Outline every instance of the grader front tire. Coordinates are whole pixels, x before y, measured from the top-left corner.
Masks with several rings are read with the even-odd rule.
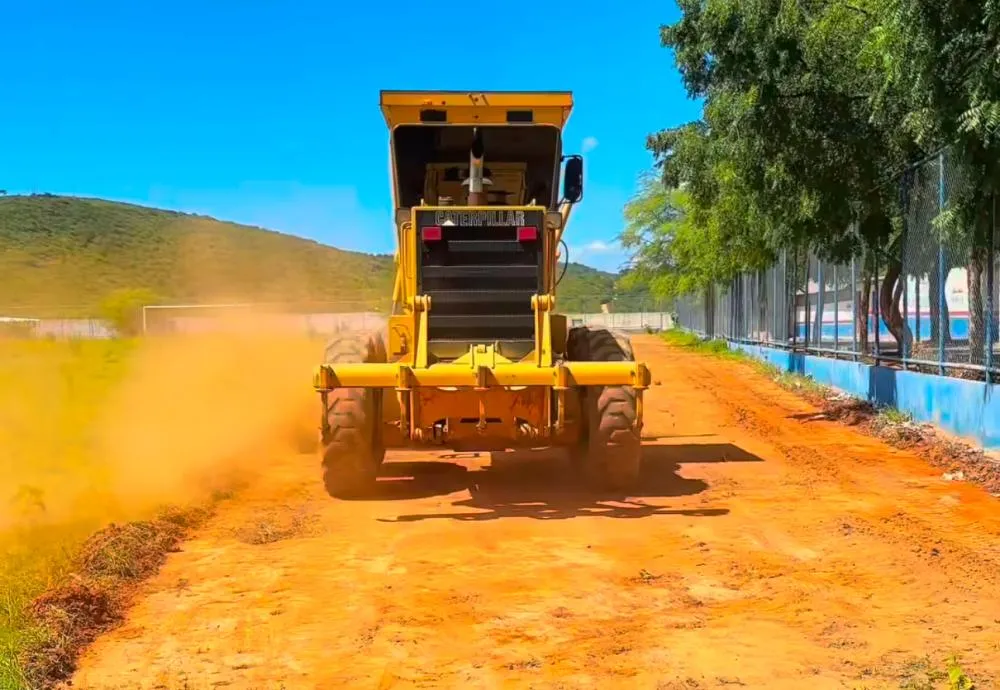
[[[636,392],[629,386],[599,386],[585,388],[581,392],[584,432],[580,443],[578,460],[584,479],[593,489],[619,491],[629,489],[638,481],[641,467],[641,438],[635,423],[637,416]],[[601,362],[634,361],[634,355],[628,335],[606,329],[585,327],[571,331],[569,338],[570,360]]]
[[[344,499],[359,498],[372,488],[385,455],[381,434],[381,390],[351,388],[331,390],[328,397],[327,420],[328,430],[323,439],[322,465],[324,485],[330,496]],[[327,345],[324,359],[327,364],[345,363],[386,362],[384,341],[380,335],[368,337],[353,335],[336,337]]]

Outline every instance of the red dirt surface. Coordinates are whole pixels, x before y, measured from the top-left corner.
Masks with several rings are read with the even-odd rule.
[[[995,687],[1000,667],[1000,502],[977,486],[942,480],[941,471],[913,455],[817,414],[818,409],[745,366],[670,348],[654,337],[637,337],[636,351],[663,384],[648,391],[642,487],[627,498],[583,494],[566,481],[568,463],[556,455],[497,457],[427,453],[390,455],[375,500],[340,503],[325,496],[314,456],[278,459],[268,476],[218,512],[154,577],[122,626],[96,641],[82,659],[72,687],[95,688],[897,688],[925,673],[924,656],[937,668],[953,653],[980,688]]]

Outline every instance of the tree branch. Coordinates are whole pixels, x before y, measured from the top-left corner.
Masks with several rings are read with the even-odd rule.
[[[866,16],[864,17],[872,18],[873,16],[871,12],[862,8],[851,5],[845,3],[844,8]]]
[[[777,97],[784,99],[814,98],[820,96],[820,92],[814,91],[803,91],[784,94],[785,93],[778,93]],[[865,94],[858,94],[854,95],[845,95],[844,97],[850,100],[864,100],[869,98],[869,96]]]

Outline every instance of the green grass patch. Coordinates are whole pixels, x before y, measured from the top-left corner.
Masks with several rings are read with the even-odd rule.
[[[693,333],[675,328],[664,332],[660,335],[664,341],[673,346],[694,351],[723,359],[744,360],[749,359],[743,352],[729,348],[725,341],[716,339],[706,340]]]
[[[752,363],[754,368],[783,388],[790,391],[822,396],[826,396],[832,393],[832,389],[818,383],[813,379],[804,375],[784,371],[769,363],[754,359]]]
[[[0,688],[28,687],[19,660],[21,652],[44,635],[32,622],[26,608],[33,598],[60,580],[70,569],[75,551],[100,524],[98,518],[53,517],[54,504],[71,486],[74,493],[100,483],[102,472],[100,457],[96,457],[92,433],[105,400],[124,375],[136,344],[128,341],[78,341],[0,340],[0,473],[6,478],[0,491]]]
[[[204,518],[215,502],[226,499],[255,471],[267,467],[273,454],[295,453],[307,427],[315,432],[316,398],[307,373],[322,351],[321,344],[298,336],[287,338],[208,336],[200,338],[168,338],[139,341],[64,341],[0,339],[0,470],[5,480],[0,487],[0,689],[47,688],[70,677],[80,648],[121,620],[135,583],[154,572],[180,540]]]
[[[963,669],[957,656],[952,656],[944,661],[944,665],[936,665],[927,657],[917,659],[908,664],[903,673],[903,678],[900,683],[900,690],[936,690],[941,687],[950,690],[975,690],[976,686],[970,677]]]
[[[117,383],[124,378],[137,344],[132,341],[96,341],[0,340],[0,471],[6,480],[0,493],[0,688],[28,687],[20,661],[22,651],[45,636],[28,615],[27,606],[40,593],[53,586],[70,571],[76,550],[102,523],[96,510],[79,513],[66,502],[71,494],[79,497],[102,484],[105,469],[96,451],[94,434],[100,411]]]
[[[913,422],[913,416],[894,407],[883,407],[878,409],[878,414],[886,423],[899,425],[904,424],[908,424]]]

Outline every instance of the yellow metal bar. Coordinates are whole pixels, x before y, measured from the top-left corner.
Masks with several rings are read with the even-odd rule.
[[[395,274],[392,295],[393,306],[399,304],[403,301],[403,288],[402,277],[400,271],[400,260],[398,254],[397,255],[394,262],[395,266]]]
[[[552,355],[550,347],[551,339],[551,309],[554,304],[554,297],[550,295],[534,295],[531,300],[535,318],[535,347],[534,351],[535,365],[539,367],[550,367],[552,363]]]
[[[417,90],[407,91],[383,90],[380,94],[380,106],[409,106],[432,107],[465,106],[530,108],[535,107],[562,107],[571,108],[573,104],[572,91],[486,91],[488,92]]]
[[[447,123],[451,125],[461,124],[482,125],[508,125],[507,110],[529,110],[533,112],[532,124],[554,126],[561,129],[566,125],[573,108],[573,98],[571,92],[488,92],[382,91],[380,99],[380,106],[389,129],[402,125],[422,125],[421,111],[426,109],[443,110],[447,112]]]
[[[337,388],[457,387],[464,388],[499,387],[530,386],[563,387],[628,385],[641,390],[649,387],[651,378],[646,364],[638,362],[569,362],[550,367],[538,367],[531,363],[514,363],[490,368],[485,366],[472,368],[465,364],[434,364],[426,368],[417,368],[395,363],[371,363],[320,365],[314,376],[314,387],[319,391]]]

